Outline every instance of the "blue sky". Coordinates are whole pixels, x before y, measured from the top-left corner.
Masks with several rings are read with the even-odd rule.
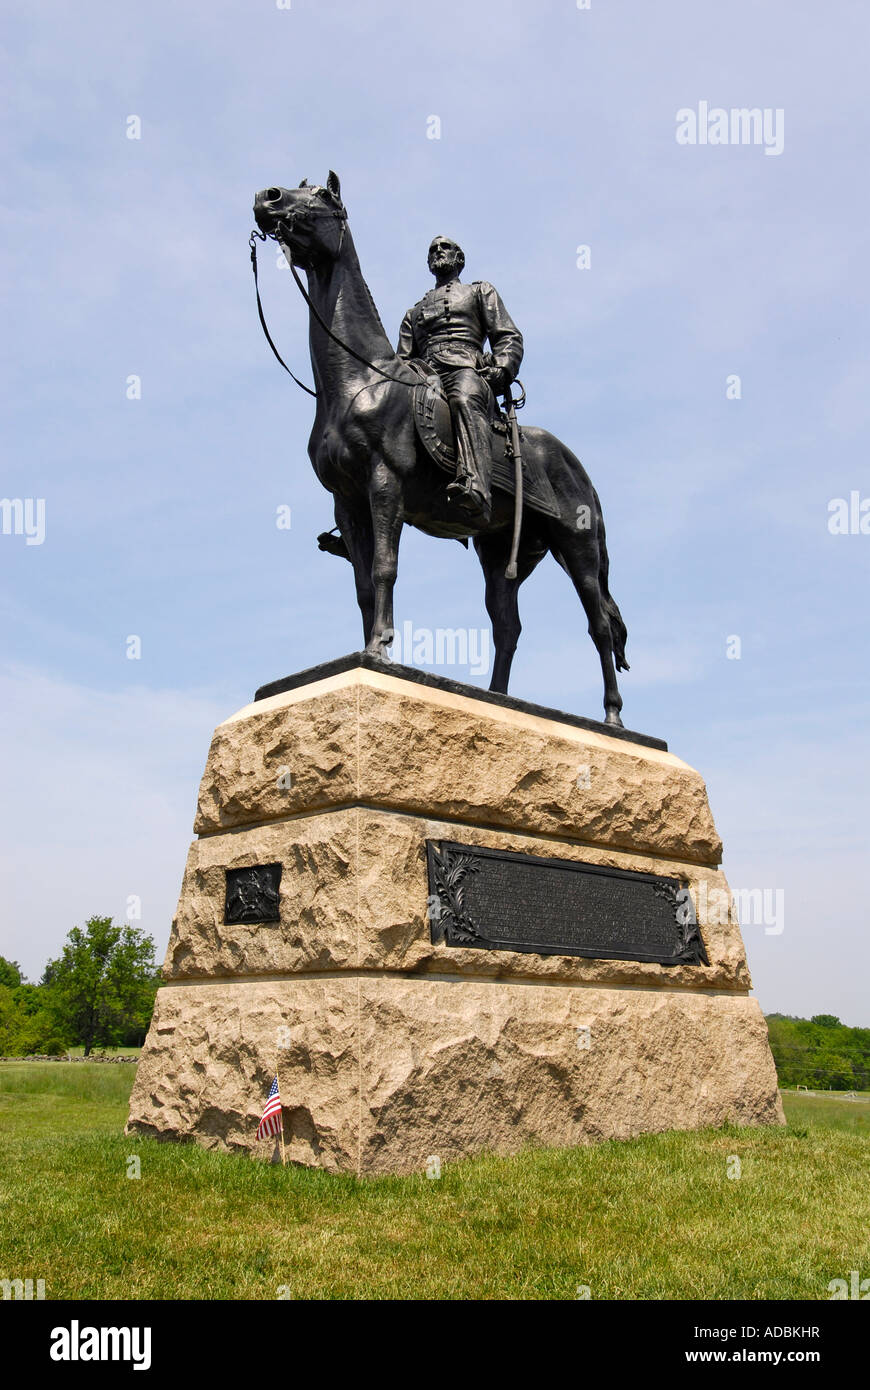
[[[3,228],[6,299],[3,496],[45,499],[44,544],[2,533],[2,950],[37,976],[70,927],[96,911],[121,917],[133,893],[162,954],[177,896],[210,731],[265,682],[361,646],[348,566],[317,551],[314,538],[333,518],[305,454],[312,405],[272,361],[257,324],[246,245],[255,190],[338,171],[363,269],[389,332],[430,283],[424,257],[433,233],[454,235],[467,251],[466,277],[494,281],[526,338],[527,418],[562,436],[585,462],[605,505],[613,590],[628,624],[631,671],[622,680],[627,725],[659,736],[706,777],[732,887],[784,890],[784,931],[744,928],[757,993],[766,1011],[829,1012],[867,1026],[868,535],[829,532],[831,499],[870,496],[866,55],[870,21],[862,3],[591,1],[417,5],[381,0],[260,0],[71,6],[34,0],[6,5]],[[600,718],[598,662],[568,578],[548,559],[525,587],[512,694]],[[419,627],[488,627],[477,560],[457,546],[405,532],[396,616]],[[676,112],[702,103],[783,111],[784,148],[677,144]],[[270,250],[263,258],[263,292],[274,337],[297,374],[309,376],[305,308]],[[125,398],[129,375],[141,376],[141,401]],[[725,399],[728,375],[741,377],[741,399]],[[293,509],[289,532],[274,524],[279,505]],[[129,635],[141,637],[141,660],[126,659]],[[577,246],[590,246],[590,269],[577,269]],[[141,118],[141,140],[127,139],[129,116]],[[441,118],[441,139],[426,138],[430,115]],[[732,635],[741,637],[740,660],[725,655]]]

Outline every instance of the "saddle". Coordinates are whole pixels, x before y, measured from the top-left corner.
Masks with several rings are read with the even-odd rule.
[[[417,433],[429,457],[447,474],[455,476],[457,469],[457,455],[449,405],[440,385],[440,380],[425,363],[414,361],[410,363],[419,373],[422,381],[412,390],[414,418]],[[490,392],[491,486],[512,497],[516,494],[515,467],[508,419],[501,411],[494,395]],[[558,519],[560,514],[556,497],[548,477],[536,463],[530,451],[522,451],[524,505],[542,514]],[[523,433],[520,429],[520,441],[522,446]]]

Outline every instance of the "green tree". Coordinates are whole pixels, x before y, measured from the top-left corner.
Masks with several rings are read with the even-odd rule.
[[[44,991],[37,987],[25,984],[13,990],[4,985],[0,985],[0,1055],[19,1056],[32,1052],[58,1054],[65,1050],[64,1041],[60,1035],[55,1021],[45,1005]]]
[[[33,1016],[45,1007],[47,995],[43,987],[27,983],[23,983],[12,991],[16,1005],[24,1016]]]
[[[19,963],[16,961],[10,961],[0,955],[0,986],[5,986],[14,989],[22,983],[23,977]]]
[[[85,1057],[96,1046],[117,1046],[126,1036],[144,1034],[153,1008],[156,980],[153,939],[138,928],[127,925],[116,926],[111,918],[94,916],[86,922],[84,928],[74,927],[69,934],[61,956],[49,962],[42,978],[48,1004],[58,1029],[69,1042],[83,1044]]]
[[[20,1041],[22,1026],[22,1019],[14,1000],[13,991],[5,984],[0,983],[0,1055],[11,1056],[19,1055]]]
[[[845,1026],[831,1014],[816,1015],[809,1020],[773,1014],[767,1018],[771,1047],[781,1085],[788,1087],[803,1085],[837,1090],[870,1088],[870,1030]]]
[[[853,1069],[849,1058],[834,1052],[820,1051],[814,1060],[814,1078],[820,1089],[845,1090],[854,1088],[855,1080]]]

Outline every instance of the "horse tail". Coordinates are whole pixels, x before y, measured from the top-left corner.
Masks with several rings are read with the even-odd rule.
[[[593,487],[593,494],[597,511],[597,515],[600,561],[599,562],[599,586],[602,598],[602,606],[609,625],[616,671],[631,669],[625,657],[625,647],[627,639],[627,629],[618,606],[609,591],[609,559],[606,542],[606,535],[602,509],[597,492]]]

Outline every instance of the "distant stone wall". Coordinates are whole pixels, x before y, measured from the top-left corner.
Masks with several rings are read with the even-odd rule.
[[[0,1062],[50,1062],[73,1063],[88,1062],[111,1063],[130,1063],[137,1064],[139,1060],[139,1055],[132,1056],[126,1055],[111,1056],[102,1054],[92,1054],[87,1057],[77,1055],[73,1056],[65,1054],[55,1056],[43,1054],[30,1054],[22,1056],[0,1056]]]

